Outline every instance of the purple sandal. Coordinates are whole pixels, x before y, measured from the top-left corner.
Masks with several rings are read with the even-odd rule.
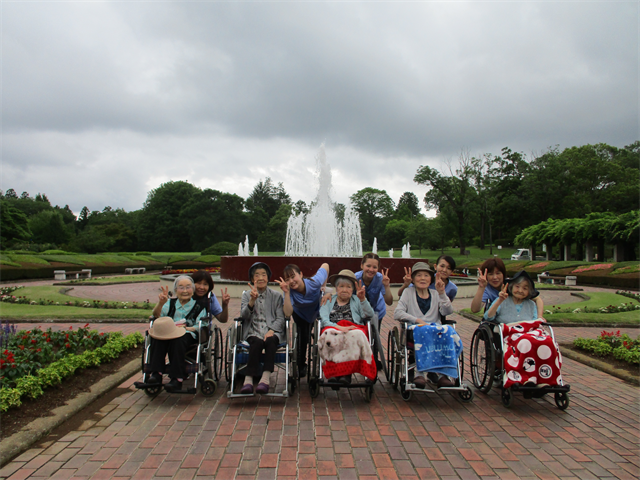
[[[261,382],[257,385],[256,389],[256,393],[261,394],[267,394],[269,391],[269,385],[265,383]]]
[[[248,384],[243,385],[243,386],[240,391],[240,394],[252,394],[253,392],[253,385],[248,383]]]

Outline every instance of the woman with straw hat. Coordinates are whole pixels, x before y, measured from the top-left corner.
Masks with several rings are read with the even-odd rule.
[[[164,388],[170,392],[182,389],[182,383],[186,376],[185,357],[187,349],[198,342],[197,321],[206,316],[206,311],[193,300],[194,284],[192,277],[181,275],[174,280],[174,292],[177,298],[169,301],[169,287],[161,287],[158,304],[154,307],[152,314],[156,319],[148,333],[152,336],[150,365],[152,373],[147,383],[161,384],[163,372],[167,373],[171,380]],[[165,362],[165,358],[168,353],[170,362],[167,370]]]

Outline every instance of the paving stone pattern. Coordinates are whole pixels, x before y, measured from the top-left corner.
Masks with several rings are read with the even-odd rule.
[[[640,476],[639,389],[615,378],[566,358],[562,374],[571,387],[569,408],[562,413],[550,397],[531,401],[516,395],[511,410],[503,407],[497,388],[486,395],[477,391],[473,402],[465,404],[454,394],[416,394],[406,403],[381,375],[370,404],[365,403],[361,391],[324,389],[316,399],[311,398],[305,380],[291,399],[265,398],[227,399],[224,379],[213,397],[160,394],[153,399],[132,387],[137,375],[120,386],[128,390],[102,408],[95,417],[61,438],[50,436],[0,470],[0,478],[103,479],[199,478],[234,479],[423,479],[427,478],[496,479],[636,479]],[[577,336],[596,336],[601,328],[556,328],[557,339],[567,341]],[[464,343],[466,361],[471,335],[478,324],[454,314]],[[94,324],[99,331],[145,331],[145,324]],[[390,307],[382,332],[383,344],[393,323]],[[239,313],[239,300],[231,300],[231,317]],[[621,329],[637,337],[639,329]],[[54,328],[68,328],[69,324],[56,324]],[[277,378],[280,389],[285,380]],[[470,383],[468,365],[465,378]]]

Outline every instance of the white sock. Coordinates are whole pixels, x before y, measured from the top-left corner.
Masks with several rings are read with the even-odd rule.
[[[260,383],[264,383],[268,385],[269,385],[270,381],[270,376],[271,372],[265,371],[264,371],[260,380]]]
[[[245,378],[244,385],[249,384],[253,385],[253,377],[251,376],[245,376]]]

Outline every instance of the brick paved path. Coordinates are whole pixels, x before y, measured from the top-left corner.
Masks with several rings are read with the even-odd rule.
[[[310,397],[305,380],[291,399],[259,398],[228,400],[225,395],[226,382],[221,381],[214,397],[160,394],[153,399],[131,387],[137,376],[121,385],[122,394],[108,403],[90,421],[61,437],[53,434],[0,470],[0,478],[93,478],[141,479],[160,478],[272,479],[276,478],[373,479],[456,478],[471,479],[638,478],[640,474],[639,388],[566,358],[562,374],[571,385],[570,406],[564,413],[555,407],[552,396],[530,401],[516,395],[512,409],[505,409],[495,388],[488,396],[477,391],[474,401],[465,405],[453,394],[417,394],[407,403],[380,377],[371,404],[366,404],[359,390],[323,390],[315,400]],[[600,328],[556,328],[560,342],[578,336],[596,336]],[[454,314],[465,346],[465,360],[476,323]],[[144,331],[145,324],[114,325],[94,324],[100,330]],[[386,317],[382,334],[384,345],[392,321]],[[238,315],[239,301],[232,299],[230,316]],[[635,337],[639,329],[623,329]],[[61,323],[55,328],[69,328]]]

